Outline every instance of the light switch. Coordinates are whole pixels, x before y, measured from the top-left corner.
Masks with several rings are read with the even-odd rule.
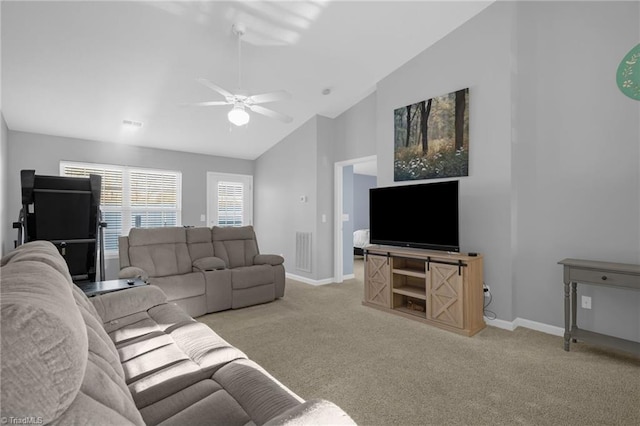
[[[200,220],[201,222],[205,222],[206,220],[206,216],[203,214],[200,215]]]
[[[342,217],[342,221],[344,222],[349,221],[349,214],[347,213],[343,213]]]

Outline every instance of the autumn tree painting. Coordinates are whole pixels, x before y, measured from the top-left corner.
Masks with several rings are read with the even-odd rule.
[[[396,109],[394,113],[395,142],[394,153],[394,181],[400,181],[464,176],[468,176],[469,124],[469,88],[461,90]]]

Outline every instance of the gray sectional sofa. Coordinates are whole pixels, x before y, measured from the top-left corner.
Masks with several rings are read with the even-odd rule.
[[[279,255],[260,254],[253,226],[235,227],[215,227],[209,228],[202,227],[192,228],[177,227],[155,228],[133,228],[128,235],[119,238],[120,278],[133,278],[139,276],[147,278],[150,284],[160,287],[167,296],[168,300],[176,303],[192,316],[196,317],[208,313],[269,302],[284,296],[285,280],[284,259]]]
[[[350,417],[334,404],[323,400],[304,401],[205,325],[196,321],[174,304],[168,303],[165,294],[156,285],[133,288],[89,298],[72,282],[66,263],[51,242],[36,241],[21,246],[1,259],[0,271],[1,357],[0,364],[1,416],[3,423],[111,425],[251,425],[354,424]]]

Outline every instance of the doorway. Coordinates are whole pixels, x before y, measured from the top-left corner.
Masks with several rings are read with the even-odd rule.
[[[361,231],[367,228],[368,218],[368,188],[355,183],[363,180],[359,177],[368,176],[373,178],[373,187],[377,186],[377,155],[336,162],[334,168],[334,282],[343,282],[345,278],[353,278],[354,240],[354,231]],[[367,195],[358,198],[359,209],[349,202],[355,199],[354,193],[358,195]],[[366,218],[362,218],[358,211],[365,211]],[[344,187],[348,183],[350,187]]]

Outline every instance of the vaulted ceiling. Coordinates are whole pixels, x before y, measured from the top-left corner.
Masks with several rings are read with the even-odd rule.
[[[9,129],[46,134],[248,159],[255,159],[316,114],[334,118],[375,90],[377,82],[488,6],[492,1],[387,1],[350,1],[304,0],[279,2],[269,1],[65,1],[2,1],[2,111]],[[238,84],[238,44],[231,25],[242,22],[247,30],[242,42],[242,88],[253,94],[283,89],[292,94],[292,99],[263,105],[294,118],[289,125],[251,112],[249,125],[237,128],[227,121],[228,106],[195,107],[182,104],[224,99],[221,95],[195,81],[203,77],[232,92]],[[133,129],[123,125],[123,120],[144,122],[141,128]]]

